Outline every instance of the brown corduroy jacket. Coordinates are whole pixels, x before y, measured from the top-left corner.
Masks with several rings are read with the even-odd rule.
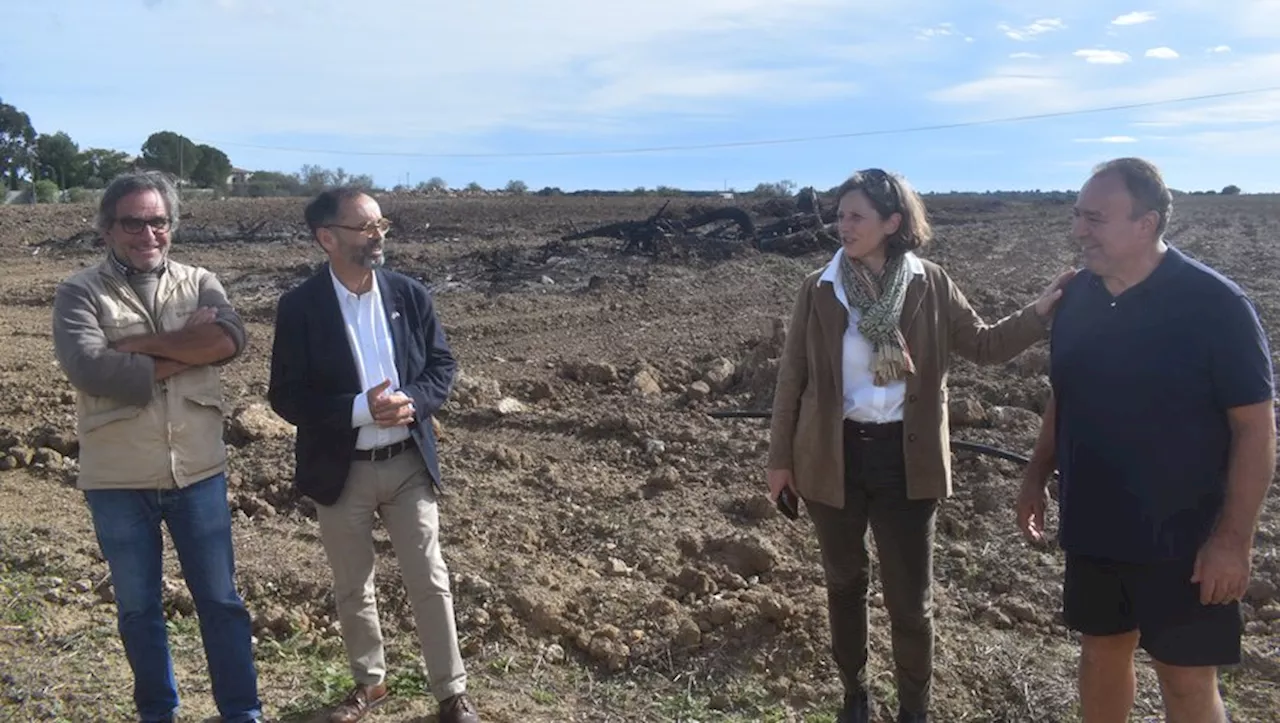
[[[952,351],[981,365],[1006,362],[1047,336],[1047,325],[1036,315],[1033,303],[992,325],[985,324],[941,266],[921,258],[926,273],[914,276],[907,289],[900,325],[915,366],[915,373],[907,377],[904,404],[903,437],[908,497],[912,499],[944,498],[952,493],[947,379]],[[847,313],[830,283],[818,283],[825,266],[806,276],[794,305],[778,373],[773,403],[768,468],[792,470],[797,491],[803,498],[842,509],[844,502],[843,414],[842,352]]]

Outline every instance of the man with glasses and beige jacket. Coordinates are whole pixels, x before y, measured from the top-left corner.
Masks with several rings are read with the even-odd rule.
[[[80,447],[78,485],[85,495],[101,551],[108,564],[117,607],[118,629],[134,678],[133,697],[140,721],[173,721],[179,704],[162,603],[162,521],[168,529],[196,609],[217,708],[224,723],[261,720],[250,617],[236,589],[223,436],[223,399],[218,367],[240,354],[245,344],[245,330],[214,273],[169,259],[171,240],[179,219],[179,194],[170,179],[158,171],[130,172],[113,179],[101,198],[96,224],[109,249],[101,262],[66,279],[56,290],[52,324],[56,359],[77,392],[77,430]]]

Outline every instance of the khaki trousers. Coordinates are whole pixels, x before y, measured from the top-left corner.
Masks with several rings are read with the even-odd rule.
[[[466,675],[458,644],[448,571],[439,545],[437,502],[424,464],[412,448],[384,461],[353,461],[342,495],[333,506],[316,505],[322,542],[333,573],[333,589],[343,639],[355,682],[367,685],[383,683],[387,671],[376,601],[373,528],[376,513],[388,531],[411,605],[432,693],[440,701],[466,691]]]

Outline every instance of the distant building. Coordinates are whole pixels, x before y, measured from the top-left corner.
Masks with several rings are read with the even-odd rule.
[[[252,178],[253,172],[248,170],[237,168],[233,168],[231,173],[227,179],[227,185],[232,186],[246,183],[246,182]]]

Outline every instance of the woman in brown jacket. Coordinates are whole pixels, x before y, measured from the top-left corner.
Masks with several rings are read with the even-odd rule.
[[[922,200],[902,178],[875,168],[856,173],[839,187],[837,220],[842,246],[829,263],[805,277],[796,300],[780,364],[772,412],[767,484],[774,499],[785,490],[800,495],[813,522],[823,560],[833,652],[846,692],[838,723],[868,722],[871,709],[866,687],[869,567],[867,528],[875,535],[896,670],[900,723],[925,722],[932,676],[932,545],[937,503],[951,493],[946,377],[952,352],[982,365],[1008,361],[1047,335],[1047,322],[1071,270],[1056,278],[1038,300],[991,326],[984,323],[941,267],[912,253],[930,241],[931,231]]]

